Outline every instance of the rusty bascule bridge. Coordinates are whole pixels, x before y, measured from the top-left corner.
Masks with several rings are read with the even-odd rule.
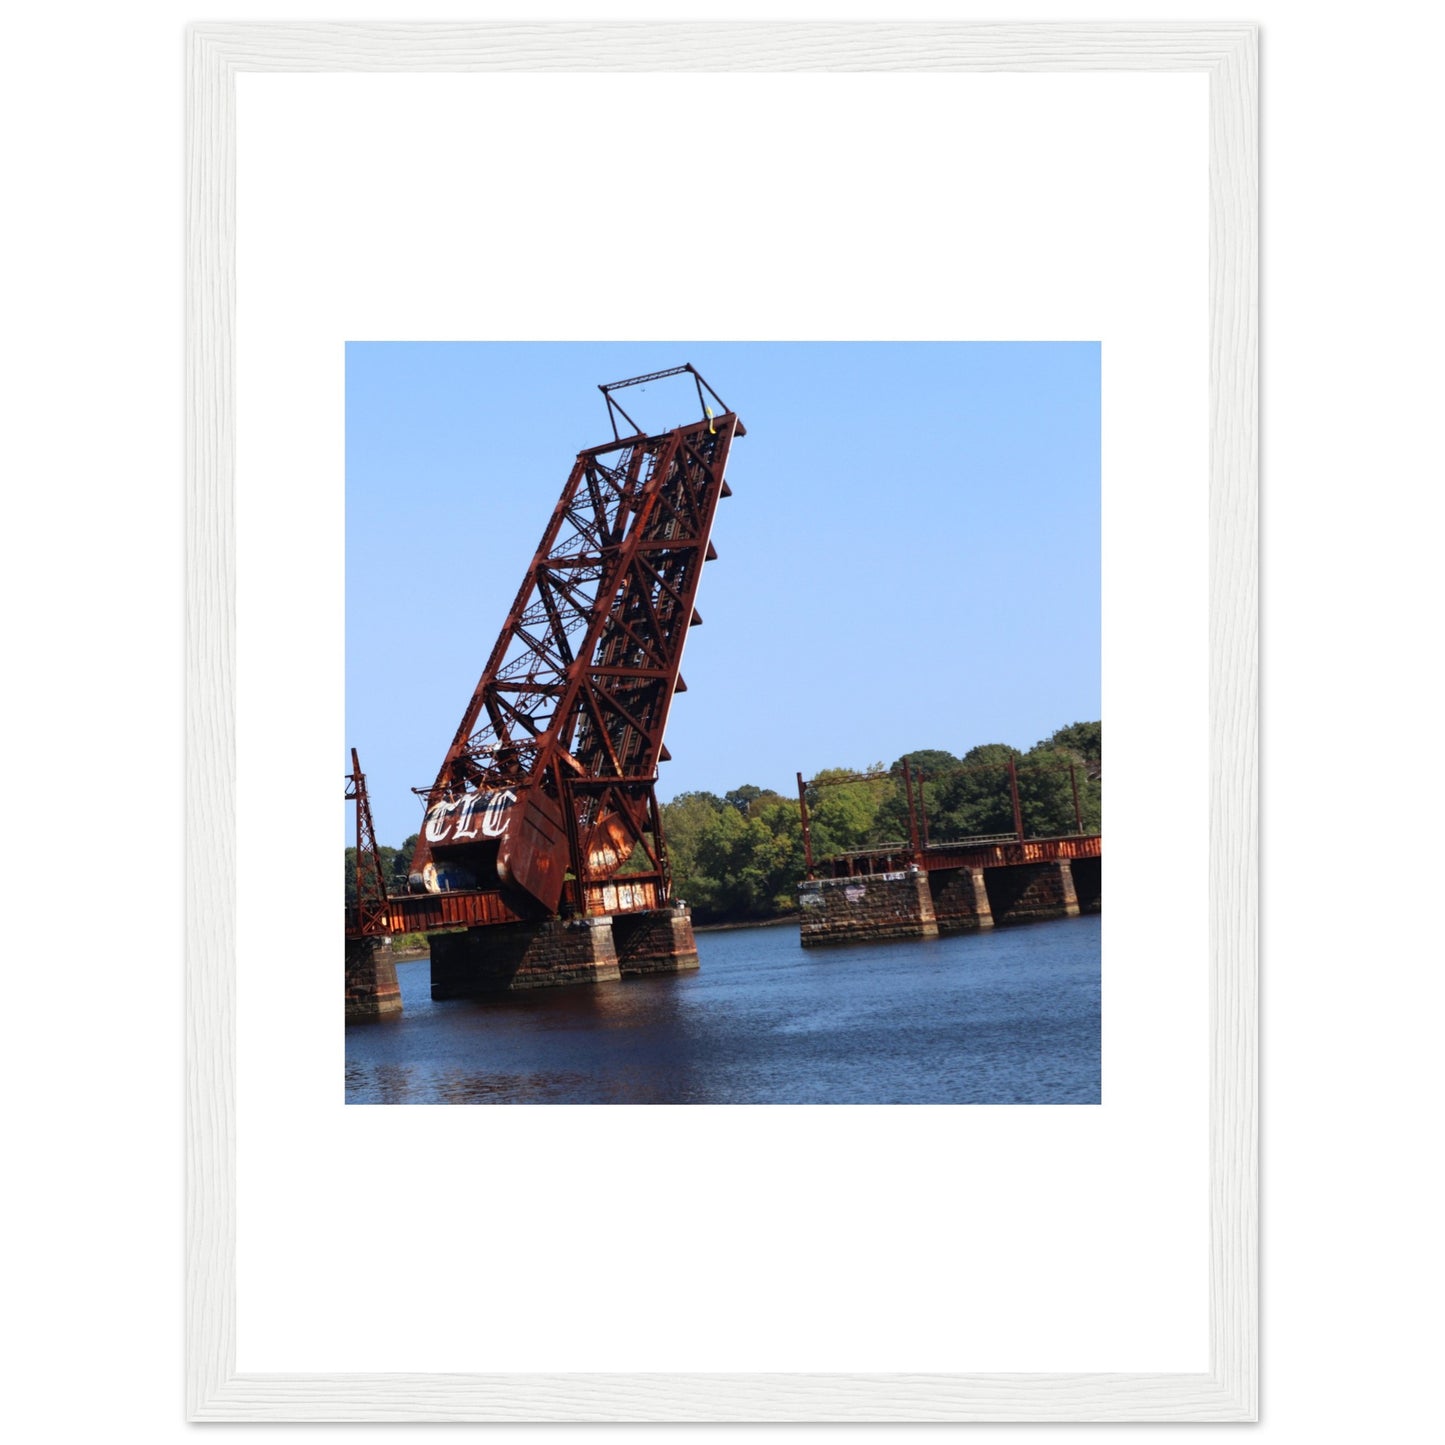
[[[663,822],[655,791],[670,703],[686,687],[679,670],[687,632],[702,622],[695,603],[704,564],[717,556],[710,538],[718,502],[731,494],[725,474],[733,442],[747,430],[695,368],[687,365],[600,386],[613,437],[579,452],[433,783],[421,790],[425,813],[405,892],[391,892],[381,867],[363,772],[355,749],[345,797],[356,805],[356,899],[346,913],[348,1017],[387,1014],[401,1009],[389,939],[400,933],[428,934],[433,999],[696,969],[698,958],[688,909],[672,895]],[[1058,863],[1057,849],[1046,857],[1019,833],[1017,857],[1006,840],[972,840],[996,851],[959,858],[951,870],[978,883],[971,912],[950,903],[944,854],[915,840],[908,857],[860,855],[830,861],[799,885],[803,942],[927,934],[966,916],[983,927],[984,870]],[[696,392],[696,420],[649,435],[627,414],[618,392],[672,377],[687,378]],[[1071,848],[1099,851],[1096,838],[1068,840]]]
[[[718,502],[731,494],[725,474],[733,441],[746,430],[694,367],[687,365],[601,386],[613,437],[578,453],[490,656],[425,799],[425,813],[405,895],[387,896],[356,754],[347,793],[357,801],[358,904],[348,912],[348,1011],[383,1012],[400,1002],[374,940],[407,931],[429,933],[433,998],[461,997],[513,988],[696,968],[697,956],[689,915],[672,900],[665,841],[655,789],[671,699],[686,688],[679,671],[687,630],[702,623],[695,604],[703,565],[716,556],[710,537]],[[698,419],[658,434],[643,433],[617,393],[670,377],[690,378],[696,393]]]

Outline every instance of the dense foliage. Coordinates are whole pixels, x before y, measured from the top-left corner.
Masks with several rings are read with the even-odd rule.
[[[1051,836],[1076,832],[1072,767],[1083,831],[1099,831],[1101,820],[1102,725],[1096,721],[1069,724],[1024,752],[1000,742],[976,746],[959,757],[941,749],[923,749],[906,754],[916,793],[920,774],[930,842],[1014,832],[1007,762],[1014,760],[1026,836]],[[806,870],[798,798],[747,783],[721,796],[710,792],[682,793],[662,808],[675,894],[691,903],[696,922],[761,921],[793,910],[796,884]],[[809,783],[808,802],[813,856],[907,843],[909,830],[902,757],[886,767],[881,761],[864,770],[828,769]],[[379,849],[389,889],[404,891],[415,836],[398,849]],[[347,848],[347,898],[355,897],[355,853]]]
[[[416,833],[405,839],[400,849],[379,844],[377,849],[388,894],[395,895],[406,892],[409,867],[418,837]],[[348,846],[345,850],[345,896],[347,905],[355,904],[357,897],[356,866],[356,849]]]

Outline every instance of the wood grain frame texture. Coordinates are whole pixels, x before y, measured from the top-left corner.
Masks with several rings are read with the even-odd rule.
[[[1084,24],[867,23],[201,24],[188,30],[186,408],[188,574],[186,640],[187,1415],[193,1421],[899,1421],[1251,1421],[1257,1412],[1257,30],[1250,23]],[[236,1373],[235,939],[235,80],[239,71],[520,71],[1206,71],[1210,78],[1210,940],[1210,1371],[1197,1374],[1012,1373],[760,1374],[240,1374]]]

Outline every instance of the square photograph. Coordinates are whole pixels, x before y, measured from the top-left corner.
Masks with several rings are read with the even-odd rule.
[[[359,1104],[1099,1104],[1101,1100],[1101,348],[1096,342],[381,342],[346,346],[345,1100]]]

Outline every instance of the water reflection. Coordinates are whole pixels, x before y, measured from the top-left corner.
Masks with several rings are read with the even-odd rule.
[[[1099,1099],[1099,918],[1090,917],[954,938],[803,951],[793,927],[700,935],[701,972],[433,1004],[426,960],[397,965],[405,1012],[386,1029],[360,1023],[347,1028],[346,1098],[355,1103],[1097,1103]]]

